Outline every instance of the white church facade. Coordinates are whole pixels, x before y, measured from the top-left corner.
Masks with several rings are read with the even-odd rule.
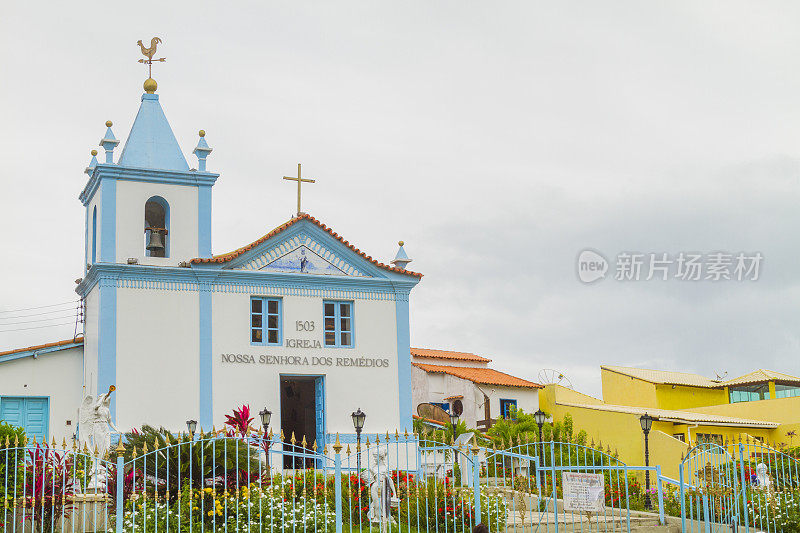
[[[60,440],[74,436],[80,403],[85,395],[97,396],[116,386],[111,409],[116,425],[123,431],[146,424],[184,431],[187,419],[195,419],[203,430],[222,427],[226,414],[245,403],[255,412],[266,407],[272,411],[272,427],[310,442],[328,440],[333,433],[354,434],[350,413],[361,407],[368,415],[367,434],[411,430],[412,399],[409,321],[409,296],[422,275],[405,269],[409,261],[401,245],[393,264],[384,264],[365,254],[314,217],[300,212],[256,241],[225,255],[211,254],[212,192],[219,175],[205,169],[210,149],[202,132],[195,150],[197,169],[190,168],[165,116],[154,86],[148,87],[121,154],[110,121],[100,145],[106,150],[101,163],[93,156],[80,200],[85,208],[85,272],[76,289],[85,306],[84,338],[0,353],[0,418],[25,426],[30,434]]]

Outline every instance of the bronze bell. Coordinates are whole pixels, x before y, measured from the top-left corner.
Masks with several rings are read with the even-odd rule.
[[[158,230],[151,230],[148,243],[146,249],[151,252],[157,252],[164,251],[164,246],[160,231]]]

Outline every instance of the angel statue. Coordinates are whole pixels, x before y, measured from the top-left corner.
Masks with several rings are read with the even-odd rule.
[[[112,420],[110,407],[111,395],[116,389],[112,384],[107,393],[100,395],[95,399],[90,395],[85,396],[80,409],[80,419],[82,441],[92,452],[96,451],[99,458],[104,458],[110,449],[110,429],[118,433],[119,431]],[[104,487],[107,475],[105,467],[95,462],[92,477],[87,488],[97,488]]]
[[[756,465],[756,487],[766,491],[768,493],[770,492],[771,484],[771,480],[768,473],[768,467],[763,462]]]
[[[391,508],[393,503],[397,498],[396,488],[388,470],[388,460],[387,456],[388,450],[384,448],[378,448],[373,455],[373,459],[366,473],[370,494],[370,505],[368,513],[368,518],[370,522],[379,524],[390,521],[396,523],[391,515]]]

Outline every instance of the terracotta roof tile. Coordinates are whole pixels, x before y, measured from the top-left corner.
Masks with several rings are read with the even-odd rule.
[[[438,359],[444,359],[479,362],[490,362],[492,359],[485,358],[472,353],[433,349],[421,348],[415,348],[411,347],[411,356]]]
[[[412,418],[417,420],[421,420],[424,422],[432,424],[441,426],[445,426],[446,424],[435,420],[422,417],[418,415],[412,414]]]
[[[544,388],[540,384],[528,381],[493,369],[485,368],[460,367],[437,365],[433,365],[418,363],[411,364],[429,373],[444,373],[481,384],[527,388]]]
[[[76,343],[83,343],[83,336],[79,336],[73,339],[70,339],[54,342],[22,348],[15,349],[6,351],[0,352],[0,356],[2,356],[29,351],[33,351],[41,349],[62,346],[71,344]]]
[[[315,224],[349,248],[351,250],[380,268],[397,273],[421,278],[423,274],[391,266],[380,262],[367,255],[348,242],[327,226],[309,214],[303,213],[274,229],[265,235],[250,244],[228,253],[214,256],[210,258],[194,258],[190,262],[195,264],[204,263],[223,263],[236,258],[259,245],[298,222],[302,220],[307,220]]]

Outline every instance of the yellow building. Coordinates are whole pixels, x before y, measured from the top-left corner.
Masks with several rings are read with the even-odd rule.
[[[584,429],[590,439],[618,452],[621,460],[632,465],[644,464],[644,446],[639,417],[646,413],[654,418],[649,445],[651,465],[660,464],[665,475],[676,476],[681,459],[691,447],[701,442],[715,442],[722,445],[738,442],[739,438],[754,438],[778,446],[796,444],[786,433],[800,429],[800,377],[761,369],[731,380],[714,380],[695,374],[614,366],[601,366],[603,400],[598,399],[558,385],[549,385],[540,391],[540,407],[558,421],[568,413],[573,417],[575,429]]]

